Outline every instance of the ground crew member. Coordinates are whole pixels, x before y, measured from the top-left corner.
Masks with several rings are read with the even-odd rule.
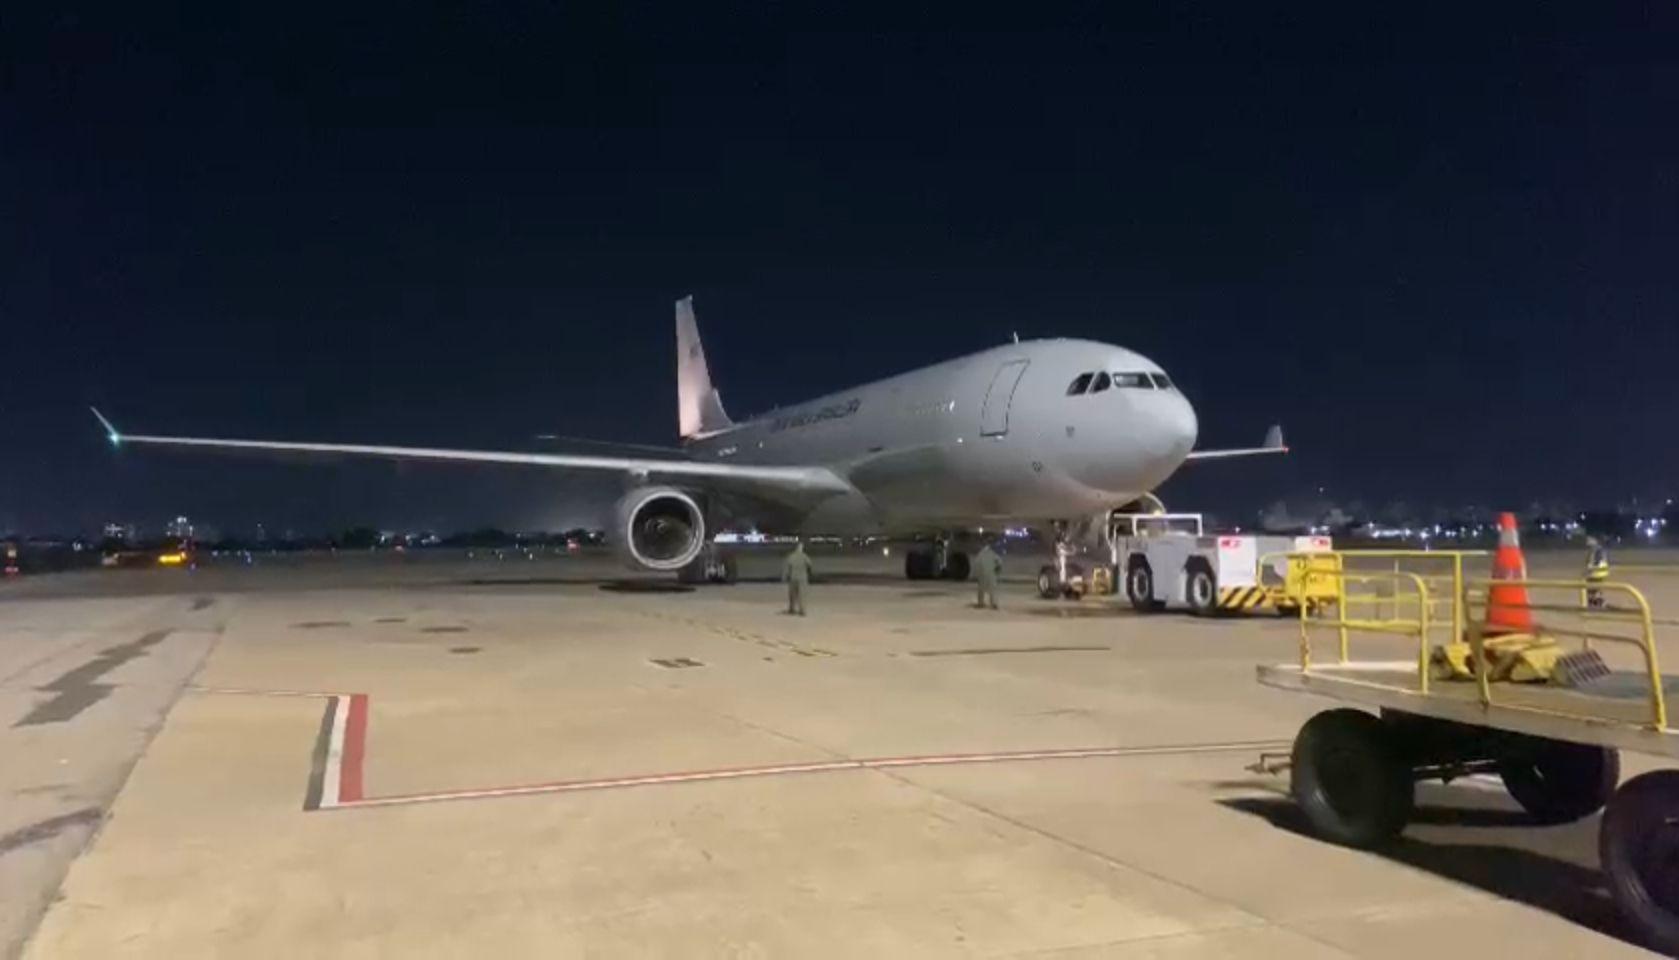
[[[1588,584],[1585,591],[1586,605],[1589,609],[1603,609],[1607,605],[1603,590],[1599,586],[1608,580],[1610,573],[1610,565],[1607,550],[1599,540],[1594,537],[1588,537],[1587,543],[1589,550],[1585,568],[1584,578]]]
[[[792,615],[805,616],[804,599],[805,588],[809,585],[812,566],[801,540],[786,558],[783,570],[783,580],[788,584],[788,605],[787,614]]]
[[[978,587],[976,607],[997,610],[996,592],[1002,569],[1001,557],[994,551],[989,543],[985,543],[973,559]]]

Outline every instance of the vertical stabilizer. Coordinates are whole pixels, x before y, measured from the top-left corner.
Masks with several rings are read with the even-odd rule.
[[[712,385],[703,348],[698,333],[691,296],[678,300],[675,305],[676,324],[679,431],[683,439],[691,439],[724,429],[732,425],[721,404],[720,397]]]

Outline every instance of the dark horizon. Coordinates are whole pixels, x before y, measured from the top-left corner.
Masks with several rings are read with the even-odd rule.
[[[758,411],[1024,336],[1087,337],[1127,345],[1163,364],[1198,408],[1202,446],[1247,446],[1280,421],[1295,451],[1282,461],[1189,465],[1161,491],[1172,507],[1244,515],[1284,496],[1444,505],[1606,504],[1674,494],[1679,414],[1679,124],[1679,36],[1672,11],[1650,5],[1559,14],[1460,7],[1437,20],[1415,12],[1090,12],[1064,22],[900,20],[884,30],[773,10],[741,17],[631,5],[599,13],[516,6],[485,13],[399,11],[133,11],[121,23],[90,12],[49,10],[7,32],[0,181],[11,218],[0,238],[0,316],[7,332],[0,403],[0,529],[69,530],[183,513],[242,527],[587,527],[615,497],[617,481],[540,472],[376,464],[282,465],[131,450],[112,452],[85,406],[96,403],[124,429],[186,434],[526,449],[544,432],[653,444],[675,440],[670,303],[692,292],[717,383],[732,413]]]

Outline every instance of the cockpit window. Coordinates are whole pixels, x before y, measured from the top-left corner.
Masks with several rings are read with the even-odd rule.
[[[1112,378],[1113,386],[1118,388],[1153,389],[1148,373],[1113,373]]]
[[[1111,386],[1110,375],[1106,372],[1098,372],[1095,377],[1094,381],[1090,388],[1090,393],[1095,393],[1107,390]]]
[[[1151,377],[1156,388],[1162,390],[1167,390],[1172,389],[1172,382],[1164,373],[1152,373]]]
[[[1076,377],[1067,390],[1067,395],[1071,396],[1083,394],[1086,390],[1094,377],[1094,373],[1084,373]]]

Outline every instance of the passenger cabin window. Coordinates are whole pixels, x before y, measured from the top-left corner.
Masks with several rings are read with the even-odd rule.
[[[1067,395],[1071,396],[1083,394],[1086,390],[1094,377],[1094,373],[1082,373],[1072,382],[1067,391]]]
[[[1113,385],[1118,388],[1145,389],[1152,389],[1149,375],[1144,373],[1113,373],[1112,378]]]
[[[1153,373],[1151,377],[1156,388],[1162,390],[1167,390],[1172,389],[1172,383],[1168,377],[1162,373]]]
[[[1091,394],[1104,391],[1110,388],[1111,383],[1110,376],[1107,372],[1098,372],[1090,389]]]

